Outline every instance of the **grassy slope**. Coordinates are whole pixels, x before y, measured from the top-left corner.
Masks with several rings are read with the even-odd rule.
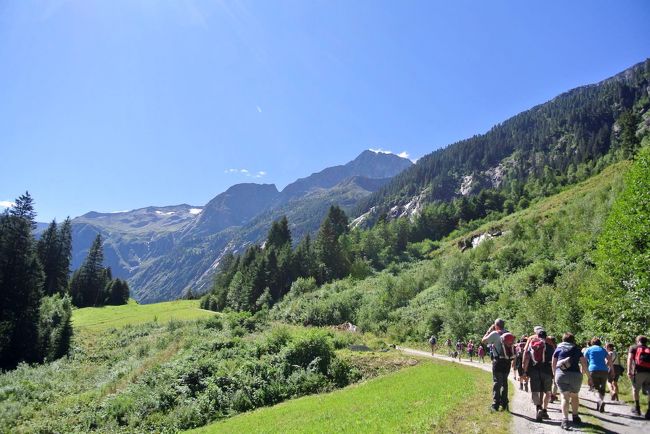
[[[198,300],[180,300],[176,301],[144,305],[139,305],[131,300],[128,305],[116,306],[107,306],[96,308],[86,308],[74,310],[72,319],[75,330],[101,331],[111,328],[115,328],[154,321],[165,323],[171,320],[189,320],[208,317],[215,314],[213,312],[200,309]]]
[[[491,379],[488,373],[455,364],[433,361],[422,361],[417,366],[331,393],[301,398],[251,412],[193,431],[198,433],[237,432],[263,433],[322,432],[354,433],[359,432],[428,432],[432,431],[457,432],[487,432],[494,433],[507,432],[510,419],[508,414],[500,413],[487,417],[487,410],[491,389]]]

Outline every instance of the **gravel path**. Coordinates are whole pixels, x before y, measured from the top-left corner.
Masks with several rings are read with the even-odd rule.
[[[606,404],[605,413],[600,413],[594,410],[596,406],[597,394],[589,391],[587,386],[583,386],[580,395],[580,412],[581,416],[588,414],[590,418],[583,417],[583,423],[581,427],[572,427],[570,431],[577,432],[634,434],[643,433],[650,433],[650,421],[633,416],[629,405],[622,403],[612,403],[606,395]],[[559,402],[549,404],[548,411],[551,419],[540,423],[535,421],[535,407],[532,402],[530,393],[519,390],[519,386],[510,375],[511,386],[514,390],[514,395],[510,404],[510,411],[513,416],[512,432],[516,434],[532,433],[539,434],[548,434],[567,433],[560,428],[562,417]],[[470,362],[466,360],[459,361],[446,356],[437,354],[433,356],[428,352],[401,347],[395,348],[408,354],[438,359],[470,366],[491,372],[491,363]]]

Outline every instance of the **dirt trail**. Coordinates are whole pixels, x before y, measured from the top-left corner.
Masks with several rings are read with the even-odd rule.
[[[589,420],[583,417],[583,423],[581,427],[572,427],[571,431],[578,432],[634,434],[650,432],[650,422],[632,415],[630,406],[623,403],[612,403],[606,396],[606,404],[605,413],[600,413],[594,410],[596,406],[597,394],[589,391],[587,386],[583,386],[580,395],[580,415],[589,414]],[[535,421],[535,407],[532,402],[530,393],[520,390],[512,374],[508,377],[514,390],[514,395],[509,405],[513,420],[512,432],[516,434],[532,433],[539,434],[555,434],[568,432],[560,428],[562,416],[559,402],[549,404],[548,411],[550,419],[540,423]],[[408,354],[438,359],[482,369],[491,373],[491,363],[470,362],[466,360],[459,361],[446,356],[437,354],[433,356],[428,352],[411,349],[397,346],[397,349]]]

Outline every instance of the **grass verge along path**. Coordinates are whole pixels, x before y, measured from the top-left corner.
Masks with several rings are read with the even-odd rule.
[[[73,310],[72,320],[74,329],[84,329],[90,331],[99,331],[111,328],[118,328],[128,325],[140,324],[153,321],[164,323],[174,320],[190,320],[212,316],[216,313],[200,309],[198,300],[179,300],[177,301],[140,305],[132,301],[125,305],[115,306],[92,307]]]
[[[498,413],[486,418],[491,386],[489,373],[455,364],[424,360],[416,366],[404,369],[392,374],[330,393],[304,397],[244,414],[192,431],[198,433],[244,432],[249,433],[297,433],[334,432],[338,433],[397,432],[421,433],[428,432],[479,432],[504,433],[508,431],[510,416],[506,413]]]

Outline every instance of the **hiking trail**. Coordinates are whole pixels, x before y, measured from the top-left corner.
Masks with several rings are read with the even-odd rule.
[[[588,419],[584,417],[580,427],[572,426],[569,431],[576,432],[584,432],[630,434],[646,433],[650,431],[650,423],[642,417],[633,416],[631,412],[632,408],[629,404],[621,402],[611,402],[607,394],[605,399],[606,407],[604,413],[600,413],[595,410],[598,395],[594,392],[589,392],[588,386],[583,385],[580,394],[580,415],[589,415]],[[561,409],[559,401],[548,405],[548,411],[550,418],[540,422],[535,422],[535,407],[531,398],[531,394],[520,389],[511,372],[509,378],[511,386],[514,390],[514,395],[509,404],[513,419],[511,431],[516,434],[532,433],[539,434],[552,434],[567,433],[560,426],[562,419]],[[430,358],[434,358],[454,363],[458,363],[491,372],[491,364],[489,360],[485,363],[478,361],[470,362],[466,360],[459,361],[450,357],[439,354],[433,355],[429,352],[396,346],[396,349],[408,354]]]

